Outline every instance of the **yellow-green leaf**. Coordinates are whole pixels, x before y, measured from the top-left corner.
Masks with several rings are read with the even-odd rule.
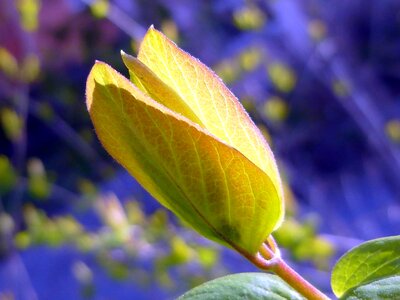
[[[87,83],[87,106],[99,139],[108,152],[121,164],[160,202],[205,236],[230,246],[245,255],[253,255],[279,222],[283,216],[280,186],[275,178],[271,177],[264,171],[277,172],[274,161],[272,170],[266,167],[269,163],[264,162],[263,170],[252,160],[262,161],[261,153],[267,154],[265,159],[272,159],[269,149],[259,152],[260,147],[266,143],[258,136],[258,131],[251,131],[252,123],[244,112],[233,99],[228,98],[212,80],[201,84],[213,84],[208,91],[202,91],[214,99],[215,105],[222,110],[220,117],[226,122],[217,124],[222,131],[224,123],[229,133],[224,140],[183,115],[172,110],[148,96],[120,74],[104,63],[97,62],[90,73]],[[231,139],[244,143],[248,153],[253,146],[257,156],[242,153],[237,146],[227,142]],[[231,117],[227,116],[227,111],[233,114],[243,123],[238,127],[231,127]],[[198,115],[199,110],[195,110],[192,105],[208,105],[206,100],[201,98],[201,103],[186,103]],[[194,68],[191,74],[202,71],[206,68],[202,64],[198,69]],[[244,133],[256,139],[251,141],[248,137],[236,138]],[[203,119],[208,110],[201,110],[201,120],[205,123]],[[215,98],[218,95],[225,99],[219,104]],[[183,100],[182,90],[174,89]]]
[[[341,257],[333,268],[331,281],[332,289],[336,296],[340,297],[350,290],[386,277],[395,276],[400,276],[400,236],[391,236],[368,241],[355,247]]]
[[[201,121],[188,105],[182,99],[175,91],[168,86],[152,72],[149,68],[136,58],[121,51],[121,55],[124,62],[130,71],[130,76],[133,83],[153,99],[167,107],[173,111],[181,114],[199,125],[203,125]]]
[[[141,44],[137,58],[144,64],[169,87],[174,90],[199,118],[206,130],[239,151],[268,175],[274,184],[281,199],[283,198],[280,178],[273,154],[259,130],[249,117],[238,100],[216,74],[198,60],[178,47],[160,32],[150,27]],[[136,73],[137,69],[127,65],[131,73]],[[157,90],[158,86],[154,85],[145,88]],[[275,225],[280,226],[280,221]],[[280,220],[284,217],[282,213]]]

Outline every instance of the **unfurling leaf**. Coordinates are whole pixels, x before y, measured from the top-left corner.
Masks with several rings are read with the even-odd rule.
[[[122,52],[122,56],[131,76],[132,83],[105,63],[96,62],[87,80],[87,106],[99,139],[111,156],[124,166],[151,195],[200,233],[209,238],[231,247],[246,255],[254,255],[264,241],[281,223],[284,213],[282,189],[279,175],[273,155],[263,137],[236,98],[213,72],[200,62],[179,48],[162,34],[151,27],[143,40],[137,59]]]

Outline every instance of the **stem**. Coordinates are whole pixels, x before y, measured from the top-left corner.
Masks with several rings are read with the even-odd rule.
[[[301,294],[308,299],[316,300],[325,299],[323,300],[329,299],[328,297],[311,284],[300,275],[288,265],[287,265],[285,261],[280,258],[277,266],[273,269],[274,273],[280,277],[291,286]]]
[[[250,261],[260,268],[267,271],[272,271],[287,283],[293,288],[307,299],[312,300],[325,300],[330,299],[306,280],[299,274],[288,265],[286,263],[280,256],[279,248],[277,246],[272,236],[270,236],[267,240],[262,246],[259,252],[256,256],[251,259],[248,258]]]

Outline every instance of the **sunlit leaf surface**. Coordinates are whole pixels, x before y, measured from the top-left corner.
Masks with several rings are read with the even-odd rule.
[[[335,294],[339,297],[343,295],[347,291],[358,286],[390,276],[400,275],[400,236],[395,236],[393,237],[381,238],[364,243],[351,250],[342,257],[334,267],[332,275],[332,288]]]
[[[142,41],[137,58],[156,74],[161,80],[175,91],[187,104],[199,118],[210,133],[238,150],[270,176],[276,187],[280,197],[282,197],[281,184],[279,175],[273,155],[268,145],[260,132],[237,99],[216,74],[198,60],[178,47],[160,32],[151,27]]]
[[[230,246],[244,253],[255,253],[263,241],[272,231],[282,214],[281,202],[275,186],[269,176],[237,150],[221,141],[196,124],[181,115],[174,112],[147,96],[124,77],[104,63],[97,62],[90,73],[87,83],[87,105],[98,136],[106,150],[133,175],[154,197],[205,236]]]
[[[145,65],[141,61],[134,57],[122,52],[123,61],[130,71],[131,79],[136,86],[146,93],[153,99],[174,111],[181,114],[199,125],[203,125],[201,121],[186,102],[171,88],[160,79]]]

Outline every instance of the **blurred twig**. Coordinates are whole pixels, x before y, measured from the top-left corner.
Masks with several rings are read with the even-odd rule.
[[[338,101],[354,120],[361,130],[374,150],[378,153],[391,171],[399,186],[398,180],[400,177],[400,154],[391,142],[384,134],[384,128],[379,108],[374,103],[369,94],[363,92],[364,89],[353,78],[351,73],[343,61],[333,55],[331,50],[333,46],[330,41],[327,41],[315,50],[318,54],[325,64],[329,72],[326,84],[332,83],[332,80],[343,80],[349,83],[351,91],[345,98]]]
[[[384,133],[384,128],[383,119],[379,109],[375,104],[370,95],[362,91],[366,90],[354,79],[355,77],[342,59],[338,56],[336,47],[332,40],[327,39],[317,45],[305,64],[303,72],[299,75],[300,80],[304,80],[307,76],[307,72],[311,72],[316,79],[328,89],[331,90],[333,82],[342,82],[346,84],[350,90],[347,94],[340,97],[335,97],[338,102],[355,122],[365,137],[372,148],[381,158],[392,175],[393,181],[396,186],[400,186],[398,179],[400,176],[400,153],[390,141]]]
[[[21,279],[26,283],[22,285],[24,289],[17,291],[28,297],[27,300],[37,300],[38,298],[37,294],[33,285],[32,282],[31,278],[23,260],[22,259],[19,254],[18,255],[17,253],[13,255],[13,262],[15,262],[15,264],[18,270],[17,274],[13,274],[13,276],[17,275],[20,280],[17,281],[20,281]],[[18,297],[15,299],[19,299]]]
[[[88,161],[94,162],[96,164],[101,164],[102,160],[98,154],[78,133],[66,122],[58,115],[53,111],[52,120],[46,123],[51,131],[58,136],[67,143],[70,147],[74,149]],[[36,102],[32,102],[30,108],[29,112],[40,120],[40,108]]]
[[[334,244],[336,249],[338,250],[338,253],[342,253],[347,251],[352,248],[364,242],[365,240],[358,239],[350,237],[342,236],[331,234],[321,234],[321,237],[325,238]]]
[[[106,17],[109,20],[134,40],[141,40],[145,34],[146,30],[142,26],[136,22],[115,5],[109,2],[109,8]],[[91,6],[95,1],[93,0],[80,0],[88,6]]]
[[[71,204],[71,201],[80,202],[78,201],[83,201],[85,197],[79,194],[73,192],[67,189],[52,182],[50,187],[51,193],[50,197],[52,198],[56,198],[58,200],[62,200],[66,202],[64,203]],[[22,192],[26,191],[28,188],[29,182],[28,184],[28,179],[25,177],[20,177],[19,180],[19,185]]]

